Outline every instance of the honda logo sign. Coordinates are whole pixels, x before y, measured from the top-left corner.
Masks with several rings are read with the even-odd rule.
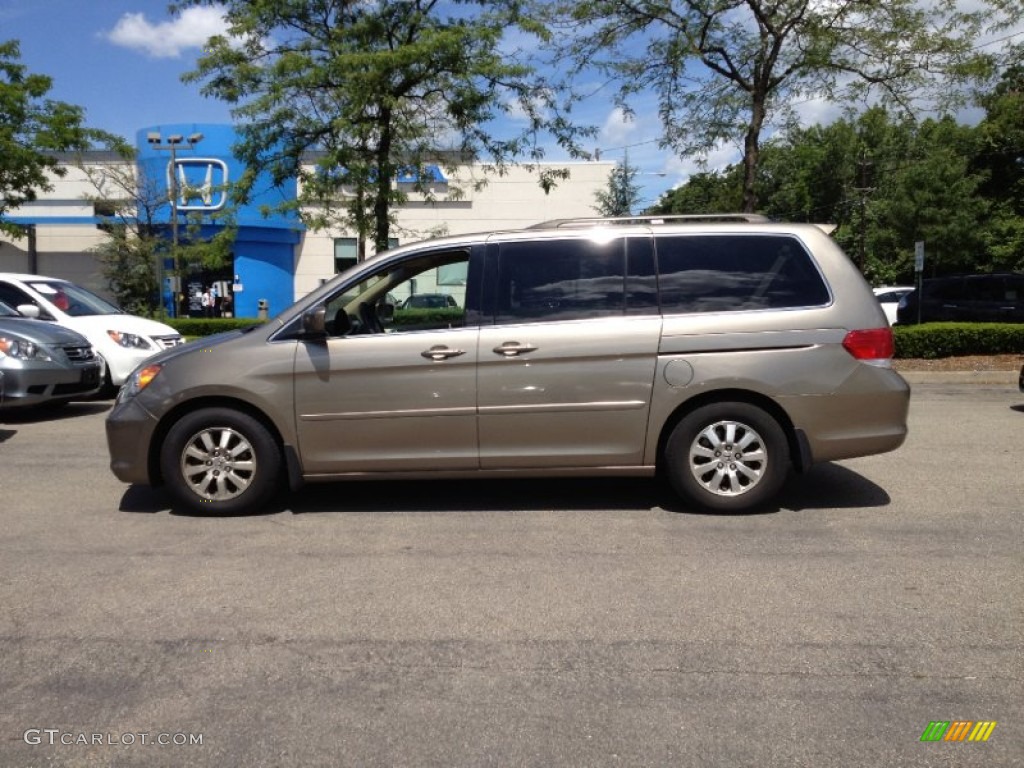
[[[175,158],[173,165],[168,163],[168,195],[173,196],[176,188],[178,198],[176,207],[180,211],[215,211],[224,208],[227,202],[228,167],[224,161],[214,158]],[[176,174],[176,178],[172,177],[172,173]]]

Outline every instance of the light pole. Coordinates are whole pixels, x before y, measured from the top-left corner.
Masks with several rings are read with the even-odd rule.
[[[178,184],[177,153],[179,149],[193,149],[203,138],[203,133],[193,133],[186,137],[181,134],[171,134],[166,137],[166,143],[162,143],[163,139],[159,131],[149,131],[146,136],[151,149],[170,152],[170,161],[168,167],[169,193],[171,208],[172,253],[173,270],[176,277],[179,273],[178,252],[178,207],[180,194]],[[163,306],[163,258],[159,257],[157,267],[157,273],[161,304]],[[171,316],[177,316],[177,306],[172,289]]]

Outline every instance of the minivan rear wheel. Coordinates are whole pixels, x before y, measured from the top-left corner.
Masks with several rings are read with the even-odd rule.
[[[754,405],[738,402],[721,402],[703,406],[686,415],[674,428],[667,442],[665,452],[665,469],[674,490],[689,504],[704,511],[721,512],[742,512],[758,508],[775,496],[785,481],[790,465],[787,442],[783,430],[771,415]]]
[[[169,431],[161,449],[161,471],[168,488],[175,497],[190,509],[202,512],[230,514],[254,511],[271,498],[275,489],[281,466],[281,452],[275,440],[265,426],[252,416],[229,408],[206,408],[184,415]]]

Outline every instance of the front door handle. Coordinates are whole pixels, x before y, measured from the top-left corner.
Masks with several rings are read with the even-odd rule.
[[[537,347],[529,344],[523,344],[513,341],[507,341],[493,349],[493,353],[508,357],[512,357],[531,352],[536,351]]]
[[[453,349],[443,345],[436,345],[420,353],[422,357],[436,361],[439,361],[459,356],[465,354],[465,350]]]

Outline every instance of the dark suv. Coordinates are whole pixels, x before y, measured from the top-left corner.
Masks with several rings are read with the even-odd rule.
[[[897,311],[897,319],[900,324],[913,324],[918,322],[918,306],[920,302],[920,322],[957,321],[1024,322],[1024,273],[999,273],[953,276],[924,280],[920,291],[915,290],[902,298]]]

